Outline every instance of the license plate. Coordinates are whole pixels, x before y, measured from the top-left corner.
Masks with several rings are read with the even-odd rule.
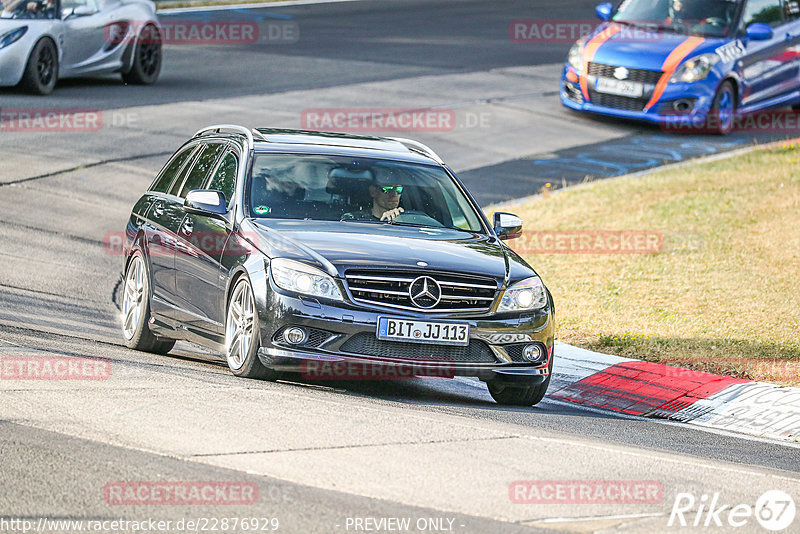
[[[608,94],[630,97],[641,97],[643,94],[644,88],[642,83],[606,78],[599,78],[596,80],[595,87],[596,91]]]
[[[462,323],[450,323],[419,321],[382,317],[378,317],[377,338],[383,340],[435,344],[467,346],[469,342],[469,325]]]

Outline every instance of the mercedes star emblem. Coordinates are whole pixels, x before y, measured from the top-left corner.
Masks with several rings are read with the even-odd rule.
[[[429,309],[435,307],[439,302],[441,298],[441,288],[436,280],[428,276],[420,276],[413,281],[409,287],[409,294],[411,302],[416,306],[420,308]]]

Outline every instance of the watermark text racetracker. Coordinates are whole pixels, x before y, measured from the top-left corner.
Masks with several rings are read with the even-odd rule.
[[[98,109],[76,108],[0,108],[0,134],[6,133],[88,133],[97,132],[106,127],[135,127],[138,123],[138,113],[131,111],[120,110],[114,111],[103,111]]]
[[[515,43],[532,43],[536,44],[557,43],[565,44],[574,42],[591,34],[598,26],[598,20],[594,19],[516,19],[509,24],[508,31],[510,40]],[[643,21],[634,25],[620,25],[614,40],[634,43],[651,42],[663,40],[663,33],[658,31],[659,25],[656,21],[648,22]]]
[[[280,529],[280,520],[275,517],[239,517],[224,516],[220,517],[187,517],[171,520],[149,518],[133,519],[122,518],[108,519],[59,519],[44,517],[34,519],[27,517],[0,517],[0,532],[26,534],[30,532],[52,533],[77,532],[106,532],[111,533],[126,532],[149,533],[161,532],[174,533],[219,532],[223,533],[236,532],[253,532],[276,531]]]
[[[301,111],[301,128],[308,130],[336,131],[354,133],[417,132],[440,133],[451,132],[457,129],[478,128],[487,128],[491,126],[491,113],[485,112],[457,111],[453,109],[442,108],[314,108]]]
[[[662,482],[650,480],[522,480],[512,482],[509,486],[509,499],[516,504],[657,504],[662,502],[664,497],[664,488]]]
[[[110,360],[103,358],[65,357],[58,356],[54,357],[46,356],[4,355],[0,360],[0,380],[107,380],[111,375],[111,364]]]
[[[160,32],[144,32],[140,30],[151,22],[147,21],[117,22],[104,27],[104,39],[110,44],[117,45],[131,41],[134,35],[138,35],[138,43],[151,43],[156,42],[168,45],[231,45],[254,44],[293,44],[299,41],[300,31],[298,23],[293,20],[213,20],[177,19],[169,17],[160,19]]]

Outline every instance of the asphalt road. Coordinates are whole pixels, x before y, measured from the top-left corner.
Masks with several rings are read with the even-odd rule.
[[[123,227],[132,204],[173,150],[201,125],[224,122],[299,127],[303,109],[323,107],[426,107],[452,109],[460,122],[455,130],[414,134],[440,151],[486,204],[536,192],[545,180],[559,185],[592,176],[599,178],[744,146],[753,136],[710,137],[670,136],[639,125],[582,118],[558,108],[556,92],[558,66],[569,45],[524,46],[508,40],[508,22],[518,18],[566,18],[591,15],[591,2],[381,1],[261,9],[223,16],[297,22],[301,37],[293,44],[238,46],[167,46],[162,80],[154,87],[124,87],[116,79],[69,81],[47,99],[0,91],[2,108],[102,109],[103,128],[87,132],[1,132],[0,142],[0,356],[70,356],[108,363],[111,374],[101,381],[1,381],[0,426],[0,518],[100,519],[278,517],[283,532],[355,532],[354,518],[441,519],[424,525],[450,525],[457,532],[521,532],[530,530],[664,532],[678,493],[719,494],[728,504],[753,504],[766,490],[781,489],[800,498],[800,448],[591,410],[547,399],[534,409],[499,408],[481,384],[470,380],[342,383],[257,382],[234,379],[217,355],[185,343],[163,358],[122,348],[114,296],[122,259],[103,245]],[[515,505],[508,497],[512,480],[657,480],[665,491],[658,503]],[[104,487],[117,481],[232,481],[257,485],[258,501],[244,505],[115,505],[104,498]],[[476,128],[466,124],[477,117],[486,121]],[[754,520],[743,531],[760,531]]]

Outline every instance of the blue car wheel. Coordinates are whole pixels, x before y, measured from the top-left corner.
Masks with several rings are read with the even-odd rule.
[[[714,132],[722,135],[730,133],[733,128],[735,112],[736,112],[735,91],[731,81],[725,81],[719,87],[714,97],[709,115],[710,119],[709,124]]]

